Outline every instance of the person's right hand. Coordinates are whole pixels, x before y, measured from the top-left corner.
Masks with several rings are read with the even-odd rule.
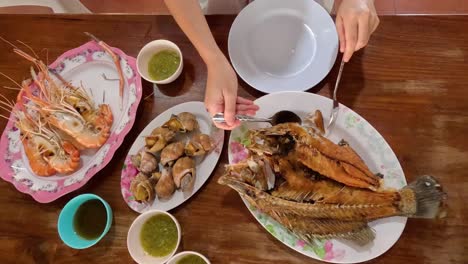
[[[345,0],[341,2],[336,15],[336,27],[338,32],[340,44],[340,50],[343,54],[343,61],[348,63],[354,52],[366,46],[372,33],[374,32],[379,24],[379,19],[374,4],[374,0]]]
[[[205,95],[205,106],[208,112],[213,116],[217,113],[224,113],[226,123],[214,123],[218,127],[226,130],[230,130],[240,125],[240,122],[235,117],[236,114],[250,115],[254,115],[259,108],[250,100],[237,96],[238,85],[236,73],[235,72],[224,55],[221,54],[207,64],[207,68],[208,74]]]

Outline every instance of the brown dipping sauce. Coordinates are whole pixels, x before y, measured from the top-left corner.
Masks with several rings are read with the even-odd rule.
[[[107,213],[106,209],[104,205],[100,200],[96,199],[92,199],[85,202],[78,208],[74,218],[73,224],[76,234],[85,239],[89,240],[93,240],[98,238],[103,233],[106,226],[107,220]]]

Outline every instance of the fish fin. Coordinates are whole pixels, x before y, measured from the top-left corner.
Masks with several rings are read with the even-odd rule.
[[[307,202],[314,203],[314,196],[315,192],[310,190],[302,189],[297,188],[297,189],[293,188],[286,182],[285,182],[281,185],[280,185],[278,189],[271,192],[271,195],[280,198],[287,200],[301,202]]]
[[[417,218],[444,218],[446,213],[444,203],[446,196],[440,185],[433,176],[425,175],[420,177],[415,181],[411,183],[400,191],[401,201],[399,206],[401,211],[407,216]]]
[[[375,189],[379,187],[379,181],[374,181],[365,174],[347,163],[335,160],[325,155],[318,150],[309,146],[302,144],[298,144],[295,149],[295,153],[299,162],[310,169],[311,169],[328,178],[346,185],[359,188]],[[351,174],[350,175],[349,170],[360,172]],[[348,171],[344,169],[343,163],[348,170]]]
[[[354,232],[350,232],[346,234],[345,233],[343,237],[340,238],[354,242],[359,246],[363,246],[369,243],[375,239],[375,231],[367,225],[366,226]]]
[[[317,240],[330,239],[341,239],[353,242],[359,246],[364,246],[371,242],[375,239],[375,231],[367,225],[366,225],[358,229],[343,233],[332,233],[324,235],[315,235],[317,234],[312,235],[313,239]],[[310,243],[315,243],[315,241],[311,240],[305,240]]]
[[[379,188],[380,184],[380,178],[373,174],[370,175],[373,175],[369,177],[369,176],[359,169],[347,163],[341,162],[340,163],[345,172],[354,177],[356,177],[368,183],[375,188]]]
[[[267,213],[277,221],[298,237],[306,241],[310,244],[314,244],[317,240],[330,239],[343,239],[351,241],[361,246],[367,244],[375,239],[375,232],[368,226],[366,222],[356,221],[344,221],[332,219],[322,219],[286,214],[282,214],[275,211],[268,211]]]

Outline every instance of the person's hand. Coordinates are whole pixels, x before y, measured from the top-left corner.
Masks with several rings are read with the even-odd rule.
[[[208,74],[205,95],[205,106],[212,117],[217,113],[224,113],[226,123],[214,123],[218,127],[227,130],[231,130],[241,124],[235,117],[236,114],[250,115],[254,115],[258,109],[258,106],[254,105],[252,101],[238,96],[237,95],[238,86],[237,77],[234,71],[224,55],[220,55],[214,60],[208,63],[207,66]]]
[[[370,36],[375,30],[380,22],[376,12],[374,4],[374,0],[343,0],[338,9],[336,19],[336,27],[338,32],[340,43],[340,50],[343,54],[343,60],[348,63],[354,52],[366,46],[369,40]]]

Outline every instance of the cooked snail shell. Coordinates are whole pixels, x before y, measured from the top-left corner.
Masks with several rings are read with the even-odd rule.
[[[131,181],[130,188],[130,190],[134,196],[135,200],[139,202],[150,202],[154,200],[155,196],[155,192],[153,186],[147,177],[140,173]]]
[[[141,163],[141,153],[137,153],[137,154],[131,156],[131,161],[134,167],[139,168]]]
[[[160,199],[167,199],[171,197],[175,190],[175,186],[172,174],[170,169],[164,168],[161,173],[161,177],[157,183],[155,187],[156,194],[157,194]]]
[[[166,141],[170,141],[171,140],[175,137],[176,133],[173,131],[167,128],[161,127],[156,127],[151,133],[151,135],[155,136],[158,135],[162,136]]]
[[[158,182],[161,177],[161,172],[153,172],[150,179],[153,183],[154,185]]]
[[[195,162],[192,158],[188,157],[183,157],[178,159],[174,165],[172,171],[176,187],[182,189],[182,191],[190,191],[192,187],[196,177]]]
[[[186,155],[190,156],[194,156],[203,155],[208,152],[212,150],[213,146],[213,143],[209,135],[203,134],[196,134],[190,141],[185,148],[185,151]]]
[[[162,150],[161,155],[161,164],[164,166],[168,165],[171,166],[175,160],[176,160],[184,154],[184,148],[185,144],[182,142],[176,142],[168,145]]]
[[[167,145],[168,141],[167,141],[160,135],[154,135],[156,136],[151,135],[146,137],[145,138],[146,146],[146,150],[151,153],[155,154],[160,151]]]
[[[146,147],[148,151],[154,154],[158,152],[164,148],[175,136],[175,132],[167,128],[160,127],[156,127],[152,132],[150,136],[145,137]]]
[[[198,123],[195,116],[192,114],[187,112],[183,112],[177,115],[172,115],[170,119],[161,127],[166,128],[167,128],[173,131],[178,132],[184,133],[192,131],[198,128]]]
[[[155,156],[145,151],[141,151],[141,160],[139,168],[139,170],[143,173],[148,175],[154,172],[158,167],[158,162]]]
[[[196,129],[198,129],[199,126],[196,117],[191,113],[187,112],[183,112],[177,115],[182,125],[186,131],[192,131]]]

